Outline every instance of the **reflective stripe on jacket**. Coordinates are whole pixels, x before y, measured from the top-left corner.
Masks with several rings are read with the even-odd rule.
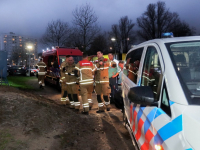
[[[65,61],[61,63],[60,68],[60,82],[65,82],[65,71],[64,73],[63,69],[67,64],[67,62]]]
[[[38,75],[45,75],[46,74],[46,70],[45,67],[46,69],[46,64],[43,62],[39,62],[35,65],[38,67],[39,71],[38,70]]]
[[[75,64],[69,65],[70,64],[66,64],[65,69],[65,78],[66,84],[70,85],[71,84],[76,84],[78,80],[77,79],[77,78],[74,73],[75,68]]]
[[[81,60],[83,61],[79,61],[76,66],[76,67],[74,68],[78,70],[78,74],[80,78],[79,81],[80,84],[92,84],[93,82],[93,77],[94,79],[93,72],[95,69],[95,68],[92,62],[91,62],[87,60]]]
[[[101,84],[109,83],[109,76],[108,71],[110,64],[108,60],[106,60],[102,57],[100,58],[99,58],[95,65],[96,69],[95,76],[95,83],[103,83]],[[103,61],[103,65],[100,65],[99,62],[102,61]]]

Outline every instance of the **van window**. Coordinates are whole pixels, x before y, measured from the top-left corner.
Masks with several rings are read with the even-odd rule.
[[[52,65],[53,59],[53,55],[52,55],[48,57],[48,67],[52,67],[53,63]]]
[[[57,57],[55,56],[53,64],[53,68],[59,68],[58,61]]]
[[[123,73],[132,81],[137,84],[137,80],[139,67],[140,62],[143,51],[143,48],[139,48],[139,49],[134,50],[129,53],[126,58],[126,63],[124,64],[124,68]]]
[[[177,74],[178,80],[179,80],[184,91],[184,93],[187,99],[189,104],[191,104],[200,105],[200,41],[181,41],[183,42],[179,42],[167,43],[165,44],[166,46],[172,61],[174,67]]]
[[[165,82],[164,84],[162,93],[161,104],[161,109],[164,111],[171,117],[171,112],[169,100],[168,94]]]
[[[72,56],[74,59],[74,63],[77,64],[78,62],[82,60],[82,56]],[[63,62],[66,60],[66,56],[61,56],[60,54],[59,59],[60,66],[62,63]]]
[[[152,89],[154,93],[154,97],[157,102],[159,99],[159,93],[157,92],[161,91],[159,89],[159,82],[161,78],[162,73],[161,70],[160,62],[158,54],[156,48],[152,46],[149,46],[147,49],[147,50],[143,67],[141,83],[141,86],[151,86]]]

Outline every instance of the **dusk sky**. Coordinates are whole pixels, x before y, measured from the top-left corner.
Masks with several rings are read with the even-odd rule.
[[[47,24],[53,20],[59,19],[66,22],[71,23],[72,19],[72,12],[75,8],[88,3],[93,9],[98,17],[98,23],[102,29],[107,31],[111,29],[111,25],[117,23],[121,17],[126,16],[126,15],[136,23],[136,18],[141,16],[146,9],[149,3],[156,3],[157,0],[98,0],[0,0],[0,34],[5,33],[13,32],[19,35],[29,36],[39,38],[44,34]],[[190,24],[190,26],[195,27],[198,35],[200,34],[200,0],[169,0],[165,1],[167,8],[169,8],[171,12],[177,12],[182,20]]]

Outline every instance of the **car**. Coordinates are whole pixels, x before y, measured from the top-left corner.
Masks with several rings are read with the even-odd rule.
[[[31,67],[31,69],[28,68],[30,67],[25,67],[26,71],[26,76],[36,76],[39,70],[33,67]],[[30,71],[30,75],[29,72],[29,70]]]
[[[26,75],[26,69],[22,66],[9,66],[7,70],[7,75]]]
[[[128,51],[125,62],[122,77],[122,94],[124,105],[124,122],[131,136],[136,149],[145,150],[149,149],[162,150],[188,150],[199,149],[200,129],[200,65],[199,67],[200,59],[200,36],[192,36],[188,37],[179,37],[155,39],[139,44]]]

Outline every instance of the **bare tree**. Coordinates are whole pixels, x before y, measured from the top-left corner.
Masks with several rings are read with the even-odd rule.
[[[52,46],[65,46],[65,45],[67,41],[68,36],[70,33],[70,28],[67,22],[64,22],[60,20],[56,20],[58,21],[53,21],[50,23],[48,23],[48,27],[47,25],[46,31],[42,37],[41,39],[41,43],[45,44],[43,45]]]
[[[97,22],[98,18],[93,10],[89,4],[85,4],[87,5],[83,5],[78,8],[78,6],[73,12],[73,21],[72,21],[75,27],[73,34],[77,36],[73,39],[74,41],[77,45],[82,45],[79,48],[85,51],[86,50],[90,47],[91,42],[92,42],[94,37],[99,33],[100,29],[100,27],[98,27]]]
[[[178,21],[175,26],[171,27],[172,29],[170,30],[174,32],[173,33],[175,37],[186,36],[191,36],[195,34],[195,30],[197,30],[195,28],[191,28],[186,22],[182,21]]]
[[[120,50],[124,52],[125,53],[127,52],[130,47],[131,43],[135,40],[134,35],[133,27],[136,25],[131,21],[133,20],[129,19],[128,20],[128,16],[123,16],[125,17],[121,17],[119,21],[119,24],[116,24],[112,25],[112,32],[110,33],[110,37],[114,37],[115,38],[115,42],[112,43],[112,47],[115,49],[117,49],[116,51],[120,52]]]
[[[181,22],[178,14],[174,12],[170,12],[168,8],[166,8],[165,2],[158,1],[156,4],[150,4],[147,6],[147,10],[143,13],[141,17],[137,18],[137,23],[140,29],[137,33],[138,33],[139,37],[145,40],[148,40],[157,38],[161,38],[162,33],[167,32],[175,32],[177,28],[177,25],[183,25]],[[189,30],[190,30],[190,28],[188,28]],[[182,26],[178,26],[180,27]]]
[[[108,52],[109,47],[108,49],[107,35],[106,37],[107,34],[106,33],[102,33],[95,37],[91,44],[91,46],[89,52],[90,55],[97,55],[95,54],[99,51],[102,51],[105,55],[107,51]]]

